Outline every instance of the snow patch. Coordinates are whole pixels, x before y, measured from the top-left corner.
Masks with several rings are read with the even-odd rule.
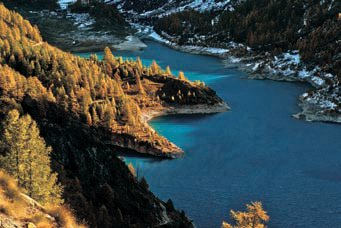
[[[162,42],[160,43],[171,44],[171,42],[163,38],[158,34],[154,31],[150,33],[149,36],[150,37],[157,41]]]
[[[68,12],[67,17],[73,20],[75,26],[77,26],[79,28],[84,30],[89,29],[91,28],[91,24],[92,26],[96,21],[87,13],[69,13]]]
[[[315,76],[310,79],[316,84],[316,85],[321,86],[324,84],[325,80],[322,79],[322,78]]]
[[[58,4],[59,4],[61,9],[66,10],[70,4],[72,4],[76,2],[76,0],[58,0]]]

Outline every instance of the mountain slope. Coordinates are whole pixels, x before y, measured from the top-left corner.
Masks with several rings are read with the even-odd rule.
[[[0,223],[1,227],[7,228],[12,227],[77,227],[81,228],[86,226],[79,224],[69,210],[65,208],[58,206],[50,205],[49,207],[45,208],[28,196],[22,193],[21,190],[17,186],[13,178],[8,175],[2,171],[0,171]]]
[[[133,15],[139,18],[158,17],[162,17],[174,13],[182,12],[186,10],[194,10],[200,12],[210,11],[214,11],[233,10],[233,6],[236,4],[237,0],[189,0],[183,1],[173,0],[151,1],[146,1],[124,0],[114,0],[112,1],[108,0],[107,3],[110,4],[115,4],[121,11],[128,12]]]
[[[0,120],[4,117],[9,110],[16,109],[25,114],[29,114],[37,123],[40,129],[41,135],[53,149],[52,158],[52,169],[58,173],[59,181],[63,185],[65,202],[70,205],[79,219],[85,221],[92,227],[153,227],[157,226],[180,227],[193,227],[185,215],[174,209],[172,203],[165,203],[154,196],[148,189],[148,185],[144,179],[138,180],[130,172],[127,167],[114,153],[117,149],[110,148],[102,142],[103,137],[111,137],[114,131],[124,131],[120,135],[124,138],[130,135],[135,143],[138,141],[135,136],[140,137],[136,132],[148,132],[149,130],[140,116],[140,109],[133,96],[128,94],[136,94],[136,85],[124,92],[121,85],[125,80],[129,79],[141,85],[138,64],[130,61],[125,62],[118,58],[114,58],[109,51],[104,61],[100,61],[94,56],[89,60],[80,58],[64,52],[43,41],[38,29],[22,18],[19,14],[8,10],[1,3],[0,8],[0,57],[1,61],[0,70]],[[204,93],[209,90],[187,82],[182,82],[189,88],[195,88]],[[171,80],[180,80],[166,75],[162,77]],[[160,136],[160,143],[170,143],[165,139]],[[215,94],[207,98],[214,100],[218,99]],[[148,77],[156,77],[153,70]],[[154,64],[154,70],[159,70]]]
[[[96,55],[87,60],[64,52],[43,41],[37,28],[31,26],[17,14],[11,15],[4,10],[4,20],[0,21],[3,37],[1,49],[3,50],[1,57],[12,68],[27,77],[36,76],[42,83],[43,87],[47,90],[51,99],[85,123],[97,129],[104,140],[117,146],[121,145],[122,138],[131,138],[130,142],[123,145],[139,152],[168,157],[175,157],[181,155],[183,151],[163,137],[155,133],[142,117],[142,113],[149,112],[150,108],[165,112],[171,109],[176,109],[188,105],[195,111],[201,112],[196,105],[208,105],[212,113],[226,110],[224,102],[218,97],[214,91],[203,85],[179,79],[163,70],[155,62],[149,67],[143,66],[140,60],[132,61],[114,57],[108,48],[103,61],[98,60]],[[171,90],[165,91],[168,83],[174,84]],[[187,96],[194,93],[196,96]]]
[[[142,26],[141,31],[149,31],[152,29],[144,29],[143,25],[153,29],[151,36],[162,42],[181,50],[197,53],[212,54],[227,58],[226,66],[238,67],[249,72],[252,78],[294,81],[304,81],[309,83],[315,88],[299,97],[302,111],[294,117],[313,121],[322,121],[341,122],[341,97],[339,86],[341,79],[341,62],[340,55],[341,25],[339,17],[340,3],[334,0],[316,1],[276,1],[262,0],[230,1],[224,9],[211,8],[209,4],[203,5],[204,9],[196,7],[188,7],[182,8],[182,1],[166,1],[165,6],[171,5],[171,9],[163,10],[162,4],[149,6],[147,10],[139,7],[139,1],[120,1],[118,6],[123,14],[136,25]],[[194,6],[197,1],[185,2]]]

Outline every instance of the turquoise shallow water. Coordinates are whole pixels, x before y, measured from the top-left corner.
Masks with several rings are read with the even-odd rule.
[[[309,123],[291,118],[291,114],[298,112],[297,99],[298,95],[309,89],[308,85],[267,81],[247,80],[244,73],[236,70],[224,68],[222,61],[214,57],[191,55],[175,51],[154,42],[147,42],[149,48],[139,52],[120,52],[116,54],[128,57],[140,56],[145,63],[150,63],[153,58],[162,66],[170,65],[174,73],[178,70],[184,70],[187,77],[193,80],[199,79],[206,82],[232,107],[232,111],[215,115],[171,116],[157,118],[151,121],[151,125],[160,133],[184,149],[186,154],[183,158],[172,160],[162,160],[149,157],[125,156],[126,161],[134,164],[139,176],[145,176],[153,192],[163,200],[172,199],[176,207],[184,210],[197,226],[206,228],[219,227],[223,219],[228,219],[230,209],[242,210],[247,202],[260,200],[271,217],[270,227],[341,227],[341,125],[321,123]]]

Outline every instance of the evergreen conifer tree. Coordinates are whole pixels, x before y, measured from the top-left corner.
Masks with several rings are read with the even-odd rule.
[[[112,66],[115,66],[116,64],[116,60],[110,49],[111,48],[106,47],[104,50],[104,55],[103,59],[104,61]]]
[[[135,74],[136,80],[136,84],[138,91],[140,95],[144,95],[146,94],[143,86],[141,80],[140,75],[138,71],[136,71]]]
[[[187,80],[184,74],[184,72],[180,71],[179,70],[178,77],[180,80]]]
[[[0,141],[0,147],[3,154],[0,157],[0,166],[16,179],[18,183],[25,191],[29,196],[41,203],[46,204],[61,204],[62,202],[61,196],[62,188],[57,182],[57,174],[52,172],[50,165],[50,159],[51,147],[47,147],[43,138],[39,134],[39,130],[36,124],[29,115],[21,117],[17,110],[13,110],[8,113],[2,128],[3,129]]]

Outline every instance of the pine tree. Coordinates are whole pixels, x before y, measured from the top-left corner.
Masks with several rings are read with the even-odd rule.
[[[90,113],[88,112],[86,112],[85,116],[86,114],[86,121],[89,126],[92,126],[92,118]]]
[[[151,72],[154,76],[155,75],[159,74],[161,69],[159,65],[157,64],[155,60],[153,60],[151,66],[150,65]]]
[[[172,74],[171,70],[169,66],[167,66],[166,69],[166,74],[168,75],[172,75]]]
[[[104,55],[103,59],[104,61],[112,66],[115,66],[116,65],[116,61],[114,56],[111,51],[109,47],[106,47],[104,50]]]
[[[127,123],[131,125],[135,125],[135,119],[132,110],[132,105],[130,99],[128,97],[124,97],[124,99],[122,101],[123,104],[121,108],[121,113],[123,114],[123,118]]]
[[[179,70],[178,77],[180,80],[187,80],[184,74],[184,72],[180,71]]]
[[[123,58],[121,57],[119,57],[119,63],[121,66],[124,62]]]
[[[145,95],[146,93],[144,89],[141,81],[140,75],[136,70],[135,74],[136,80],[136,84],[138,91],[140,95]]]
[[[92,106],[91,110],[92,124],[92,125],[96,125],[99,120],[95,106]]]
[[[138,56],[136,61],[137,65],[137,69],[138,69],[140,73],[142,73],[143,67],[143,65],[141,60]]]
[[[4,154],[0,158],[0,167],[4,169],[17,180],[19,185],[23,188],[28,195],[39,202],[45,204],[61,204],[62,202],[61,196],[62,188],[57,182],[57,174],[52,172],[50,165],[50,158],[51,148],[46,146],[44,139],[40,137],[39,129],[36,124],[29,115],[20,117],[18,110],[11,110],[8,114],[4,122],[2,135],[0,143],[0,147]]]
[[[231,218],[235,221],[235,225],[232,225],[226,222],[222,222],[222,228],[264,228],[268,227],[264,224],[269,221],[269,217],[262,207],[262,203],[258,202],[252,202],[251,204],[247,204],[247,211],[245,212],[236,211],[231,210]]]

